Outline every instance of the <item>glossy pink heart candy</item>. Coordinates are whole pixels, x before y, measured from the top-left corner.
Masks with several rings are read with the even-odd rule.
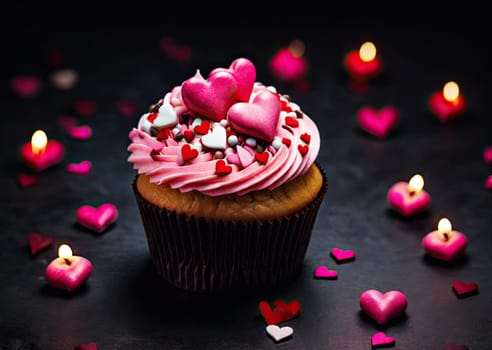
[[[334,259],[338,262],[344,262],[349,261],[355,259],[355,252],[352,250],[345,250],[338,248],[332,248],[330,252],[330,253]]]
[[[249,60],[245,58],[238,58],[232,62],[228,69],[222,68],[217,68],[213,70],[210,74],[211,75],[221,71],[226,71],[232,74],[236,80],[237,88],[235,98],[238,101],[248,102],[251,95],[256,77],[256,70],[254,64]]]
[[[317,268],[316,266],[314,273],[314,277],[320,279],[336,279],[337,277],[338,276],[336,271],[334,270],[329,270],[328,267],[324,266],[318,266]]]
[[[379,347],[393,344],[395,341],[394,337],[388,336],[383,332],[378,332],[374,334],[373,334],[371,338],[371,345],[374,347]]]
[[[377,290],[368,290],[362,293],[360,297],[360,307],[365,314],[374,320],[380,325],[385,324],[394,319],[400,316],[405,312],[407,305],[407,301],[406,297],[402,292],[394,290],[386,292],[384,294]]]
[[[278,96],[267,90],[265,90],[254,97],[252,103],[241,102],[233,105],[229,110],[227,114],[227,119],[230,125],[235,131],[254,137],[271,142],[276,134],[277,126],[280,114],[281,105]]]
[[[184,103],[190,111],[198,115],[209,118],[215,121],[219,121],[225,118],[228,109],[236,102],[234,98],[237,90],[237,85],[234,77],[230,72],[224,71],[220,71],[210,75],[207,81],[202,76],[198,70],[193,77],[183,82],[181,89],[182,98]]]
[[[74,173],[77,174],[84,174],[84,175],[89,173],[92,167],[92,163],[87,160],[85,160],[78,163],[69,163],[66,168],[68,172]]]
[[[399,122],[399,112],[394,106],[385,106],[379,110],[370,106],[364,106],[358,110],[356,118],[360,127],[367,132],[379,138],[385,138],[389,132],[397,126]]]
[[[68,133],[71,138],[79,140],[86,140],[92,137],[92,129],[90,126],[86,125],[83,125],[79,126],[75,126],[69,129],[68,128]]]
[[[88,205],[81,206],[77,211],[76,214],[78,222],[83,226],[96,232],[101,233],[110,225],[115,222],[118,218],[119,213],[117,209],[113,204],[109,203],[105,203],[96,208]]]

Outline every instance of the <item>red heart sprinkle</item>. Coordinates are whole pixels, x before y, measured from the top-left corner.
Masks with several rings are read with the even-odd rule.
[[[164,140],[170,138],[172,138],[173,135],[171,130],[165,128],[161,130],[160,130],[156,137],[159,140]]]
[[[192,146],[188,144],[184,144],[181,149],[182,157],[185,162],[193,159],[197,157],[199,153],[200,152],[196,149],[191,147]]]
[[[301,140],[308,144],[309,144],[311,139],[311,135],[307,133],[304,133],[300,135]]]
[[[301,305],[299,301],[295,299],[290,301],[291,302],[287,303],[283,300],[281,299],[276,299],[273,304],[277,308],[281,308],[287,310],[291,313],[292,316],[291,319],[299,314],[301,309]]]
[[[285,304],[285,302],[279,306],[275,306],[273,310],[270,305],[267,301],[260,301],[259,306],[260,312],[268,325],[276,325],[280,323],[284,322],[293,318],[297,313],[295,315],[290,309],[290,304]],[[293,309],[296,310],[296,304],[293,304]],[[300,311],[300,305],[299,308]]]
[[[299,152],[304,156],[306,154],[307,154],[309,148],[308,145],[300,145],[299,143],[298,148]]]
[[[232,167],[226,164],[226,163],[223,159],[219,159],[216,163],[216,174],[219,175],[226,175],[232,172]]]
[[[195,135],[193,131],[189,129],[188,129],[184,131],[183,134],[184,137],[187,142],[191,142],[194,139]]]
[[[73,105],[73,107],[76,113],[81,116],[86,116],[91,114],[95,112],[97,108],[97,103],[94,101],[86,100],[82,100],[80,101],[76,101]]]
[[[291,140],[287,138],[282,138],[282,143],[286,145],[288,147],[290,147],[291,143]]]
[[[294,118],[289,116],[285,118],[285,121],[288,126],[293,127],[297,127],[299,126],[299,122]]]
[[[39,178],[37,176],[23,173],[20,173],[17,178],[19,185],[23,188],[25,188],[33,185],[39,182]]]
[[[42,236],[41,234],[33,232],[34,233],[29,233],[28,238],[28,243],[30,247],[31,253],[33,255],[46,248],[52,244],[53,240],[53,238],[46,236]]]
[[[85,343],[76,345],[74,349],[75,350],[98,350],[98,347],[96,343],[95,342],[91,342],[89,343]]]
[[[147,116],[147,120],[152,123],[153,123],[156,118],[157,118],[158,114],[159,113],[152,113]]]
[[[264,152],[258,153],[260,152],[255,152],[255,160],[262,164],[266,164],[266,163],[268,160],[269,156],[268,152]]]
[[[458,297],[464,297],[476,294],[478,293],[478,284],[472,282],[468,283],[466,283],[460,280],[454,280],[452,284],[452,288]]]
[[[371,344],[373,348],[378,347],[380,347],[392,345],[396,342],[395,341],[394,337],[388,336],[383,332],[378,332],[374,334],[373,334],[371,338]]]
[[[206,120],[203,120],[200,125],[196,125],[194,128],[195,133],[199,134],[206,135],[210,129],[210,122]]]
[[[288,102],[284,100],[280,99],[281,109],[282,111],[291,112],[292,110]]]

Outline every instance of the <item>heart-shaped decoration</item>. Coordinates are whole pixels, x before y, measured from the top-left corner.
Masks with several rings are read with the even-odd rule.
[[[206,147],[212,149],[220,149],[224,150],[227,145],[227,134],[226,130],[223,126],[219,125],[215,125],[212,130],[212,131],[203,136],[201,139],[202,144]]]
[[[198,115],[206,117],[215,121],[219,121],[225,118],[227,111],[235,102],[235,95],[237,87],[236,81],[234,77],[231,73],[224,71],[220,71],[210,75],[207,81],[202,76],[198,70],[195,76],[183,82],[181,90],[182,99],[188,109]]]
[[[255,154],[251,153],[245,148],[237,144],[236,149],[237,155],[239,159],[240,165],[244,168],[245,168],[251,164],[255,159]]]
[[[285,121],[286,125],[292,127],[297,128],[299,125],[299,123],[297,119],[293,117],[289,116],[288,115],[285,119]]]
[[[41,235],[41,234],[33,232],[28,235],[28,242],[31,252],[32,256],[33,255],[41,251],[50,246],[53,242],[53,238],[46,236]]]
[[[235,130],[246,135],[262,139],[271,143],[276,133],[280,112],[280,104],[278,96],[267,90],[265,90],[254,97],[252,103],[241,102],[233,105],[227,113],[227,119],[231,127]]]
[[[193,159],[197,157],[199,153],[199,151],[195,148],[191,147],[191,145],[189,144],[184,144],[181,148],[181,154],[183,162],[185,162]]]
[[[299,301],[295,299],[290,301],[289,303],[288,303],[282,299],[276,299],[273,304],[277,308],[281,308],[287,310],[291,313],[291,319],[299,314],[301,309],[301,305]]]
[[[395,343],[395,339],[391,336],[387,336],[384,332],[378,332],[374,334],[373,334],[371,338],[371,345],[374,347],[382,347],[392,345]]]
[[[354,260],[356,256],[354,251],[352,250],[346,250],[336,247],[331,249],[330,254],[336,261],[338,263],[350,261]]]
[[[291,327],[285,326],[284,327],[280,327],[276,325],[268,325],[266,328],[266,332],[276,341],[274,342],[278,342],[289,337],[293,335],[293,330]]]
[[[78,163],[69,163],[66,168],[68,172],[74,173],[77,174],[82,174],[84,175],[89,173],[92,167],[92,163],[87,160],[85,160]]]
[[[245,102],[249,101],[256,77],[256,70],[254,64],[249,60],[245,58],[238,58],[232,62],[228,69],[222,68],[217,68],[212,71],[211,75],[221,71],[226,71],[231,73],[235,78],[237,87],[235,96],[235,100]]]
[[[74,139],[81,140],[86,140],[92,137],[92,129],[90,126],[86,125],[82,125],[80,126],[75,126],[69,129],[68,132],[69,136]]]
[[[492,146],[489,146],[485,148],[483,152],[483,159],[486,164],[491,165],[492,165]]]
[[[20,150],[20,154],[23,161],[26,165],[34,170],[39,172],[56,165],[60,163],[63,159],[65,155],[65,149],[64,145],[60,142],[52,139],[48,141],[44,152],[40,155],[32,153],[32,147],[31,142],[24,143]]]
[[[388,105],[383,107],[379,110],[370,106],[364,106],[358,110],[356,118],[360,127],[367,132],[379,138],[385,138],[391,130],[392,131],[399,123],[399,111],[393,106]]]
[[[263,152],[255,152],[255,160],[256,160],[261,164],[266,164],[266,161],[267,163],[269,157],[269,153],[265,151]]]
[[[410,193],[408,189],[408,183],[403,181],[399,181],[391,186],[387,194],[387,200],[393,209],[400,214],[405,217],[409,217],[416,214],[424,211],[428,208],[431,203],[431,198],[429,194],[424,190],[417,193]]]
[[[76,345],[74,349],[75,350],[98,350],[98,347],[96,343],[95,342],[91,342],[89,343],[85,343]]]
[[[261,301],[259,304],[259,309],[261,314],[268,325],[275,325],[287,321],[293,317],[292,313],[289,308],[276,307],[272,310],[270,304],[266,301]]]
[[[194,139],[195,135],[193,131],[189,129],[183,131],[183,135],[185,139],[187,142],[191,142]]]
[[[489,190],[492,189],[492,175],[488,175],[484,183],[485,188]]]
[[[30,98],[36,96],[39,92],[42,86],[42,80],[36,76],[14,76],[10,81],[10,87],[13,92],[19,96],[23,98]]]
[[[105,203],[97,207],[98,208],[87,205],[84,205],[78,208],[76,214],[79,224],[85,227],[98,233],[101,233],[105,230],[118,219],[119,212],[115,205],[109,203]]]
[[[336,271],[334,270],[329,270],[328,267],[324,266],[317,266],[314,271],[314,278],[323,279],[336,279],[338,276]]]
[[[153,121],[152,123],[159,129],[164,128],[169,128],[175,126],[178,122],[178,118],[176,113],[174,109],[171,105],[167,104],[163,104],[159,109],[159,110],[156,117]]]
[[[216,163],[216,174],[219,175],[226,175],[232,172],[232,167],[226,164],[226,163],[223,159],[219,159]]]
[[[400,316],[405,312],[407,305],[407,301],[406,297],[402,292],[394,290],[386,292],[384,294],[377,290],[367,290],[360,295],[360,307],[365,314],[381,325],[386,323]]]
[[[428,255],[433,257],[433,258],[445,261],[452,261],[464,253],[468,243],[467,237],[462,233],[453,229],[445,240],[442,233],[436,230],[425,235],[420,243]]]
[[[298,144],[298,149],[302,156],[306,155],[309,150],[309,149],[308,145],[304,145]]]
[[[459,280],[455,280],[452,284],[452,288],[458,297],[464,297],[474,295],[478,293],[478,284],[473,282],[467,283],[463,281]]]
[[[35,175],[28,174],[24,173],[20,173],[17,178],[19,185],[23,188],[25,188],[33,185],[39,182],[39,178]]]
[[[205,135],[209,132],[210,128],[210,122],[207,120],[203,120],[199,122],[201,123],[200,124],[196,124],[193,129],[197,134]],[[195,121],[197,120],[199,119],[195,119]],[[195,124],[195,122],[193,123]]]

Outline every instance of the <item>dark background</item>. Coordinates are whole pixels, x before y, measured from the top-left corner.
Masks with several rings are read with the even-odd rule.
[[[370,336],[380,328],[396,338],[396,349],[441,349],[448,343],[466,344],[470,349],[486,350],[492,346],[491,220],[492,194],[482,185],[492,169],[481,160],[484,147],[492,145],[490,43],[491,25],[484,8],[473,3],[326,3],[322,9],[316,1],[290,4],[259,2],[148,3],[141,1],[130,5],[114,2],[41,2],[19,1],[1,8],[0,101],[2,116],[2,170],[0,256],[0,349],[72,349],[76,344],[94,341],[103,349],[370,349]],[[244,295],[198,295],[179,291],[160,280],[153,271],[138,211],[130,188],[135,174],[127,159],[128,132],[136,125],[140,114],[173,87],[192,75],[198,67],[202,72],[227,66],[238,56],[249,57],[256,65],[258,79],[290,95],[319,126],[322,140],[318,161],[328,175],[329,188],[316,223],[302,273],[293,283],[277,290]],[[18,148],[40,127],[67,146],[67,157],[61,165],[39,174],[40,183],[21,190],[15,177],[26,170],[18,160]],[[74,294],[64,294],[47,286],[43,276],[46,266],[56,255],[56,246],[65,242],[95,266],[87,286]],[[344,54],[367,39],[376,42],[385,70],[364,94],[348,90],[341,63]],[[469,243],[465,256],[452,264],[440,264],[425,257],[419,241],[446,215],[456,229],[468,235]],[[404,220],[387,209],[386,192],[392,184],[420,172],[433,201],[428,213]],[[305,42],[310,89],[304,91],[276,80],[267,67],[272,54],[295,38]],[[409,300],[406,315],[382,329],[360,314],[359,295],[367,289],[402,290]],[[294,338],[276,345],[266,334],[257,306],[260,300],[297,299],[303,304],[300,317],[284,323],[294,328]],[[394,104],[402,113],[398,130],[385,140],[378,140],[357,129],[354,112],[362,105]],[[444,125],[427,112],[427,97],[449,80],[457,80],[469,105],[466,115]],[[118,222],[102,235],[94,234],[75,225],[75,210],[83,204],[98,205],[104,202],[113,202],[121,212]],[[97,112],[79,120],[93,127],[94,136],[88,141],[70,140],[56,122],[61,115],[74,115],[73,102],[81,100],[97,101]],[[51,87],[47,78],[54,69],[45,63],[46,52],[58,48],[65,56],[63,67],[77,69],[81,81],[72,89],[64,92]],[[22,74],[37,74],[45,84],[39,95],[28,100],[17,97],[7,88],[10,77]],[[165,57],[158,43],[164,35],[192,47],[191,59],[181,63]],[[31,258],[26,234],[35,231],[55,237],[53,246]],[[480,294],[459,300],[450,289],[455,278],[479,283]],[[358,258],[353,262],[337,266],[328,253],[334,246],[355,249]],[[65,164],[85,159],[93,161],[93,172],[85,176],[66,173]],[[313,280],[312,270],[322,263],[339,272],[338,281]],[[123,117],[116,107],[121,98],[135,103],[139,112],[133,117]]]

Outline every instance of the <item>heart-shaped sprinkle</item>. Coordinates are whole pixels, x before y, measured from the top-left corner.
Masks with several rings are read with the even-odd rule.
[[[311,139],[311,135],[307,133],[304,133],[300,135],[301,140],[303,141],[307,144],[309,144]]]
[[[340,248],[336,247],[331,249],[330,254],[336,261],[338,263],[340,263],[354,260],[356,256],[354,251],[352,250],[344,250]]]
[[[217,124],[213,127],[212,131],[203,136],[201,139],[202,144],[206,147],[213,149],[217,149],[224,150],[227,145],[227,133],[225,128],[219,124]],[[203,126],[203,121],[202,124]]]
[[[269,154],[268,152],[264,152],[258,153],[260,152],[255,152],[255,160],[262,164],[266,164],[268,160],[269,156]]]
[[[157,118],[158,114],[157,112],[153,113],[149,113],[147,116],[147,120],[151,123],[153,123],[156,118]]]
[[[68,90],[74,87],[78,81],[79,77],[78,72],[73,69],[60,69],[51,73],[50,78],[51,84],[56,88],[60,90]]]
[[[232,62],[228,69],[222,68],[218,68],[213,70],[211,74],[221,71],[226,71],[232,74],[236,81],[237,88],[235,96],[234,96],[236,100],[245,102],[249,101],[250,96],[253,89],[254,83],[256,79],[256,70],[254,64],[249,60],[245,58],[238,58]]]
[[[168,104],[163,104],[159,109],[157,116],[152,122],[156,127],[160,129],[165,128],[169,128],[174,126],[177,124],[178,120],[177,114],[172,106]]]
[[[394,107],[389,105],[383,107],[379,110],[370,106],[364,106],[358,110],[356,118],[361,129],[381,139],[386,137],[390,131],[391,131],[399,124],[399,111]]]
[[[69,136],[74,139],[81,140],[86,140],[92,137],[92,129],[90,126],[86,125],[82,125],[80,126],[76,126],[69,129],[68,132]]]
[[[17,178],[18,182],[19,185],[23,188],[25,188],[33,185],[39,182],[39,180],[38,176],[24,173],[20,173]]]
[[[195,135],[193,131],[189,129],[183,131],[183,135],[186,141],[190,143],[193,139],[194,139]]]
[[[259,304],[259,309],[264,319],[268,325],[275,325],[287,321],[293,317],[292,313],[289,309],[280,307],[276,307],[272,310],[270,304],[266,301],[261,301]]]
[[[308,145],[303,145],[299,144],[298,147],[299,152],[300,152],[302,156],[306,155],[309,149]]]
[[[219,159],[216,163],[216,167],[215,167],[217,176],[218,175],[226,175],[232,172],[232,167],[226,164],[226,163],[223,159]]]
[[[235,96],[237,85],[234,77],[231,73],[224,71],[220,71],[210,75],[207,81],[202,76],[198,70],[193,77],[183,82],[181,90],[182,99],[187,108],[195,114],[207,117],[215,121],[219,121],[225,118],[227,111],[235,102]]]
[[[87,160],[85,160],[78,163],[69,163],[66,168],[68,172],[74,173],[77,174],[82,174],[84,175],[89,173],[92,167],[92,163]]]
[[[138,111],[136,104],[132,102],[125,100],[121,100],[117,101],[117,107],[121,115],[125,116],[126,117],[130,117],[136,115]]]
[[[74,111],[80,116],[87,116],[94,113],[95,112],[97,108],[97,104],[95,101],[89,100],[79,100],[74,103],[73,106]]]
[[[299,124],[298,120],[292,117],[288,116],[285,119],[286,126],[287,125],[295,128],[299,126]]]
[[[376,333],[372,335],[371,339],[371,343],[372,347],[376,348],[377,347],[384,347],[392,345],[395,343],[395,339],[391,336],[387,336],[384,332],[381,331]]]
[[[40,91],[42,86],[42,82],[40,78],[36,76],[14,76],[10,81],[10,87],[12,91],[20,97],[25,98],[30,98],[36,96]]]
[[[292,141],[290,139],[286,138],[282,138],[282,143],[286,145],[288,147],[290,147]]]
[[[88,205],[84,205],[78,208],[76,214],[77,219],[80,225],[85,227],[98,233],[102,233],[104,231],[112,224],[117,221],[119,214],[118,210],[115,205],[109,203],[105,203],[97,207],[93,207]]]
[[[181,148],[181,152],[182,158],[184,162],[191,160],[197,157],[199,153],[198,149],[192,148],[190,144],[184,144]]]
[[[314,278],[323,279],[335,279],[338,277],[337,272],[333,270],[329,270],[328,267],[324,266],[317,266],[314,271]]]
[[[278,96],[268,90],[264,90],[254,97],[251,103],[242,102],[234,104],[227,112],[227,120],[230,126],[236,131],[248,136],[257,138],[271,142],[276,134],[278,121],[280,114],[280,105]]]
[[[488,175],[486,179],[484,184],[485,188],[489,190],[492,189],[492,175]]]
[[[292,328],[288,326],[280,327],[276,325],[268,325],[266,328],[266,332],[276,341],[274,342],[278,342],[292,336],[293,332]]]
[[[209,132],[210,128],[210,122],[206,120],[201,121],[201,124],[196,125],[194,128],[195,133],[203,135],[205,135]]]
[[[463,281],[459,280],[455,280],[452,284],[452,288],[455,293],[458,297],[465,297],[477,294],[478,292],[478,284],[473,282],[467,283]]]
[[[377,290],[368,290],[362,293],[360,297],[360,307],[365,314],[374,320],[380,325],[385,324],[394,319],[400,316],[405,312],[407,305],[407,301],[406,297],[402,292],[394,290],[386,292],[384,294]]]
[[[285,300],[281,299],[276,299],[273,303],[276,308],[281,308],[289,311],[291,315],[291,319],[299,314],[301,310],[301,306],[300,302],[296,299],[294,299],[287,303]]]
[[[50,246],[53,242],[53,238],[39,234],[40,233],[32,232],[34,233],[29,233],[28,238],[28,244],[30,248],[31,254],[33,255],[41,251]]]
[[[89,343],[85,343],[76,345],[74,349],[75,350],[98,350],[98,347],[96,343],[95,342],[91,342]]]

